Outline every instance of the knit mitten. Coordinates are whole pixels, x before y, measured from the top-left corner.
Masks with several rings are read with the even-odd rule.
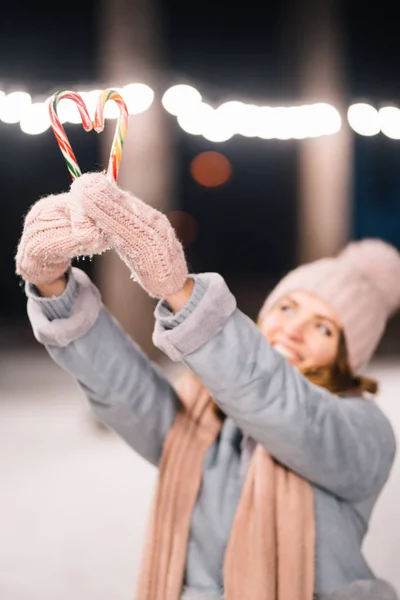
[[[109,243],[103,233],[99,231],[89,219],[83,218],[79,208],[67,193],[43,198],[33,205],[25,218],[22,235],[18,247],[16,257],[16,272],[25,280],[37,285],[51,283],[63,275],[67,270],[73,257],[101,253],[109,247]]]
[[[80,203],[84,212],[111,241],[113,247],[131,270],[132,276],[147,292],[151,296],[157,298],[165,298],[181,290],[188,276],[188,271],[182,246],[166,216],[127,192],[121,190],[101,173],[87,173],[75,180],[71,187],[71,194],[76,202]]]

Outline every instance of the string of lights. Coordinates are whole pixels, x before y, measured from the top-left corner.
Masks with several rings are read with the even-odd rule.
[[[202,136],[209,141],[217,143],[226,141],[237,135],[249,138],[274,139],[280,140],[301,139],[333,135],[339,132],[345,120],[358,135],[373,136],[382,133],[391,139],[400,139],[400,108],[393,106],[385,106],[378,109],[367,103],[358,103],[350,105],[344,118],[336,108],[330,104],[322,102],[295,106],[270,106],[251,104],[239,101],[230,101],[214,106],[206,102],[197,88],[185,84],[173,86],[166,90],[160,100],[163,106],[170,114],[175,116],[178,124],[188,134]],[[27,91],[12,91],[8,93],[0,90],[0,121],[7,124],[18,124],[24,133],[37,136],[50,128],[50,122],[46,98],[33,98]],[[149,109],[155,100],[155,93],[148,85],[141,83],[133,83],[120,88],[115,88],[124,98],[130,115],[140,114]],[[59,106],[59,116],[62,123],[81,124],[80,115],[74,103],[65,99]],[[97,100],[101,90],[93,89],[80,91],[90,113],[94,115]],[[119,114],[118,107],[113,103],[108,103],[105,110],[105,119],[117,119]]]

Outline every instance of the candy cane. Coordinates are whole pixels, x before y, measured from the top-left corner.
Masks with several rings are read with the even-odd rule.
[[[63,99],[67,98],[73,101],[77,106],[82,120],[82,124],[85,131],[89,131],[93,129],[93,125],[87,108],[83,100],[80,95],[72,91],[62,90],[53,95],[49,100],[49,110],[51,125],[59,146],[67,164],[68,169],[73,180],[82,175],[76,158],[63,126],[58,117],[57,111],[58,103]]]
[[[107,101],[111,100],[115,101],[119,108],[120,112],[114,137],[111,148],[110,157],[107,172],[108,178],[113,181],[117,180],[120,165],[121,161],[124,142],[126,134],[129,115],[127,107],[121,95],[116,91],[112,89],[107,89],[100,95],[97,106],[93,125],[96,132],[99,133],[103,131],[104,127],[104,108]]]

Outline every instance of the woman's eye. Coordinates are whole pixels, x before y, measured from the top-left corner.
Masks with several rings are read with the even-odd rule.
[[[330,337],[332,334],[331,330],[329,328],[322,324],[318,324],[317,327],[324,336]]]
[[[291,306],[287,305],[281,305],[280,308],[281,311],[284,312],[288,313],[289,312],[293,310],[293,308]]]

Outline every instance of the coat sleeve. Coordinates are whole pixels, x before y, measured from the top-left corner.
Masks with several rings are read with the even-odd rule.
[[[69,273],[68,285],[62,296],[55,298],[40,298],[33,287],[27,284],[26,291],[28,298],[28,313],[36,339],[45,346],[52,359],[75,379],[84,393],[97,417],[114,430],[136,451],[151,464],[158,465],[164,441],[175,417],[180,404],[175,390],[158,366],[151,362],[122,329],[118,323],[102,305],[99,292],[84,272],[74,268]]]

